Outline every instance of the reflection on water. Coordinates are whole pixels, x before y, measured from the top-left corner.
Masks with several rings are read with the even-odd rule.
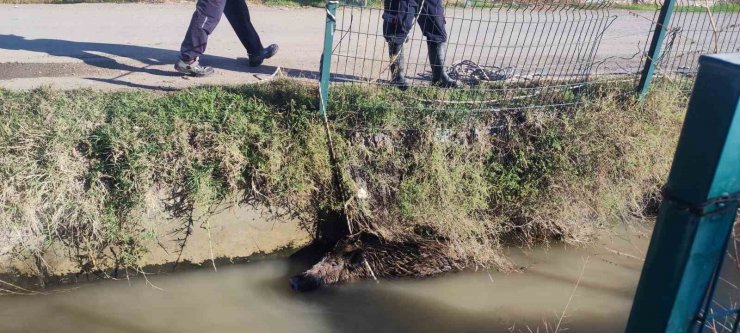
[[[96,332],[417,332],[527,332],[544,332],[546,322],[551,332],[572,292],[586,257],[589,261],[563,324],[571,332],[623,332],[642,262],[623,254],[642,256],[647,239],[624,239],[616,238],[587,249],[556,247],[528,252],[511,251],[517,263],[528,267],[525,273],[506,274],[486,271],[459,273],[421,281],[395,281],[367,282],[305,294],[294,293],[288,288],[287,278],[302,268],[291,266],[287,260],[274,260],[221,268],[218,272],[204,270],[150,277],[150,281],[163,291],[155,289],[139,279],[82,284],[72,291],[42,296],[0,297],[0,332],[44,332],[67,333]]]

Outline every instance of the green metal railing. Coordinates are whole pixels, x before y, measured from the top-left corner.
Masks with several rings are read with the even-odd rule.
[[[656,332],[690,332],[703,330],[707,320],[718,316],[709,312],[709,304],[712,300],[726,246],[735,220],[740,198],[740,53],[701,57],[699,70],[667,184],[664,190],[664,198],[653,234],[626,331],[630,333]],[[731,310],[723,315],[740,317],[736,310]],[[740,319],[735,319],[731,331],[736,332]]]
[[[331,63],[333,40],[336,23],[336,10],[338,3],[337,1],[328,1],[326,4],[326,18],[323,51],[320,62],[320,113],[322,117],[325,117],[327,109],[329,92],[329,86],[331,71]]]
[[[688,92],[691,90],[691,84],[697,73],[699,55],[707,54],[740,52],[740,13],[735,9],[733,0],[702,1],[688,0],[660,0],[655,3],[660,7],[660,11],[654,16],[652,34],[646,45],[650,47],[643,56],[640,77],[637,89],[641,99],[645,97],[655,76],[663,75],[670,77],[672,82],[678,81],[676,86]]]
[[[665,37],[675,4],[678,0],[666,0],[661,9],[656,24],[648,53],[645,60],[645,65],[641,74],[640,81],[638,85],[638,91],[640,95],[640,99],[642,99],[646,96],[651,84],[654,74],[658,58],[661,54],[661,51]]]

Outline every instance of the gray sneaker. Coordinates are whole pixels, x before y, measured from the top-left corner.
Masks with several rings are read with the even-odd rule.
[[[200,66],[197,59],[193,62],[189,64],[180,59],[175,65],[174,68],[179,72],[191,76],[198,77],[202,77],[209,76],[215,73],[214,69],[212,67],[204,66]]]

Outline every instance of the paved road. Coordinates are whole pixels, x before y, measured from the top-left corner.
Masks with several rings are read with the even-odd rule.
[[[322,10],[313,8],[290,9],[267,7],[254,7],[251,16],[265,44],[276,41],[282,46],[279,54],[257,70],[246,66],[246,53],[225,18],[213,34],[207,51],[208,55],[201,61],[218,68],[219,74],[211,78],[186,79],[173,72],[172,64],[177,58],[180,43],[194,8],[192,3],[175,4],[86,4],[64,5],[0,5],[0,86],[23,89],[46,85],[63,88],[93,87],[104,89],[132,88],[161,89],[181,88],[201,84],[233,84],[257,81],[275,72],[277,66],[291,70],[291,75],[309,75],[318,68],[324,22]]]
[[[265,43],[278,42],[281,47],[280,53],[258,69],[246,67],[245,52],[225,19],[213,34],[206,56],[201,61],[217,68],[219,73],[215,77],[197,79],[185,78],[173,72],[171,63],[176,60],[180,43],[194,7],[192,3],[171,4],[87,4],[65,5],[0,5],[0,87],[26,89],[46,85],[61,88],[93,87],[100,89],[140,88],[162,90],[177,89],[202,84],[235,84],[265,80],[280,67],[283,73],[291,76],[314,77],[318,69],[324,26],[324,10],[316,8],[284,8],[252,6],[252,18]],[[637,60],[623,60],[634,55],[645,42],[653,13],[611,10],[615,20],[606,31],[596,59],[611,59],[599,70],[615,72],[634,70]],[[377,12],[360,14],[353,22],[359,28],[379,19]],[[521,34],[537,41],[546,41],[554,38],[536,30]],[[468,44],[452,34],[457,30],[448,22],[452,43]],[[465,14],[452,11],[447,15],[466,24]],[[544,68],[563,60],[548,58],[539,65]],[[426,66],[409,66],[414,75],[424,72]],[[373,56],[379,63],[384,57],[380,48]],[[512,27],[527,21],[527,17],[515,18]],[[416,58],[422,59],[425,54],[414,51],[408,54],[422,54]],[[377,25],[368,25],[368,29],[377,29]],[[499,19],[502,23],[510,19]]]

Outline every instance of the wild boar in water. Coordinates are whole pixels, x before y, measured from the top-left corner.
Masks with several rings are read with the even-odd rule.
[[[376,279],[411,278],[427,277],[445,272],[461,269],[460,262],[450,255],[449,248],[444,241],[414,236],[395,241],[386,240],[366,231],[346,237],[339,241],[335,247],[310,269],[289,279],[291,288],[296,291],[310,291],[326,286],[336,285],[362,279],[372,278]]]

